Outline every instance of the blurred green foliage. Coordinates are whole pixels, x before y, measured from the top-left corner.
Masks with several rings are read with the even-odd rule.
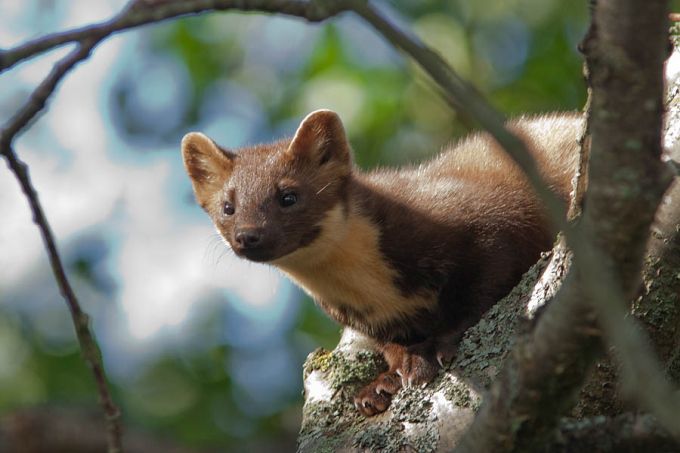
[[[142,33],[139,59],[170,59],[188,72],[187,99],[180,122],[161,139],[176,144],[183,133],[221,115],[206,112],[205,105],[226,86],[237,96],[223,104],[225,118],[249,117],[251,108],[257,108],[258,129],[244,141],[268,140],[293,133],[296,123],[313,108],[328,107],[338,110],[344,121],[360,166],[366,168],[384,164],[415,162],[435,153],[446,143],[470,131],[470,126],[449,110],[430,80],[416,67],[387,46],[356,18],[346,17],[319,25],[253,14],[216,13],[157,25],[132,33]],[[586,2],[543,0],[462,0],[448,1],[428,0],[383,6],[439,50],[461,74],[473,82],[498,108],[509,115],[580,109],[585,100],[580,57],[575,48],[587,24]],[[123,381],[114,379],[116,400],[121,404],[128,423],[151,430],[193,447],[214,447],[228,451],[272,451],[273,446],[292,446],[299,420],[302,397],[298,392],[272,404],[273,413],[252,412],[231,377],[235,360],[229,347],[217,341],[213,348],[178,349],[140,369],[134,379]],[[0,357],[11,357],[9,369],[0,369],[0,407],[3,411],[34,404],[96,405],[94,385],[71,339],[70,346],[54,351],[33,327],[31,320],[7,314],[0,317]],[[340,332],[309,300],[304,300],[294,323],[281,341],[295,350],[298,363],[316,346],[333,347]],[[124,108],[132,80],[118,87],[111,100],[120,110],[120,126],[124,133],[154,135],[154,129],[135,129]],[[90,274],[87,262],[77,261],[69,271],[87,279]],[[219,328],[208,319],[198,336]],[[301,368],[292,378],[301,384]],[[279,53],[279,44],[286,48],[285,54]]]

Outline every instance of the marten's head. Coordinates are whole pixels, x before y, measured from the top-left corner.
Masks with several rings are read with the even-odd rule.
[[[336,223],[339,212],[345,212],[347,200],[347,187],[352,168],[352,155],[342,123],[336,113],[328,110],[319,110],[310,114],[302,121],[293,139],[282,140],[274,143],[233,150],[223,148],[201,133],[189,133],[183,138],[181,147],[186,170],[190,177],[197,201],[211,217],[220,233],[229,243],[237,255],[254,261],[267,262],[276,260],[311,245],[321,234],[324,225],[331,216]]]

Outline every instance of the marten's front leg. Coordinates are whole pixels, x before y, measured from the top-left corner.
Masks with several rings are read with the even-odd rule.
[[[440,367],[437,351],[437,341],[433,338],[420,343],[407,346],[394,343],[385,343],[382,347],[382,352],[388,365],[388,371],[380,374],[377,378],[362,389],[354,399],[355,405],[360,412],[366,416],[372,416],[385,411],[389,407],[392,396],[404,386],[414,386],[427,384],[435,377]]]

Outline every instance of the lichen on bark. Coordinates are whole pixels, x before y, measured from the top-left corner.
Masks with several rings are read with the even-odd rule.
[[[461,342],[457,356],[426,388],[407,388],[398,393],[386,413],[370,418],[361,417],[352,404],[353,394],[386,367],[380,356],[370,350],[372,341],[346,328],[339,344],[334,351],[317,350],[310,354],[304,366],[305,402],[298,452],[332,451],[349,452],[370,451],[393,452],[408,451],[429,452],[444,451],[452,448],[470,423],[481,403],[483,392],[498,372],[505,356],[512,346],[518,326],[532,323],[530,316],[554,293],[559,276],[564,275],[569,264],[569,255],[561,242],[553,252],[545,254],[538,263],[531,268],[513,291],[490,310],[479,323],[468,330]]]
[[[306,400],[299,442],[299,452],[333,451],[352,452],[450,451],[455,447],[472,420],[484,393],[499,371],[518,335],[531,329],[542,306],[556,291],[570,267],[570,255],[561,242],[552,251],[531,268],[513,291],[490,310],[477,325],[468,330],[460,344],[457,358],[425,389],[406,389],[399,393],[386,413],[369,419],[359,416],[352,403],[353,392],[377,374],[385,366],[378,355],[358,356],[362,351],[370,350],[371,342],[355,333],[347,332],[334,352],[315,351],[305,365]],[[643,268],[642,283],[631,312],[642,322],[652,340],[669,376],[676,382],[680,382],[680,279],[680,185],[677,181],[667,192],[657,214]],[[569,451],[566,441],[585,446],[605,445],[615,429],[623,429],[620,441],[625,445],[656,441],[663,431],[655,427],[648,429],[654,435],[635,437],[636,429],[647,429],[648,419],[643,422],[621,413],[630,407],[619,397],[616,369],[611,360],[605,359],[597,363],[589,379],[578,397],[578,404],[571,414],[582,420],[566,419],[560,426],[560,433],[546,451]],[[669,77],[665,140],[668,155],[678,161],[680,153],[680,69],[675,77]],[[321,401],[311,396],[315,380],[330,383],[329,399]],[[680,67],[680,52],[673,55]],[[662,438],[660,445],[667,445],[667,440]]]

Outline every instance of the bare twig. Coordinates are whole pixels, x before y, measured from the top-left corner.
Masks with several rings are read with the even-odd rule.
[[[48,221],[45,216],[37,194],[31,181],[27,165],[16,156],[11,144],[14,138],[45,106],[46,102],[65,75],[79,62],[87,58],[98,40],[86,40],[54,66],[50,73],[32,93],[22,108],[9,120],[0,133],[0,152],[5,158],[9,167],[16,177],[29,203],[33,216],[33,220],[39,229],[48,254],[53,273],[62,294],[68,305],[72,317],[82,354],[92,371],[98,391],[100,402],[106,415],[109,451],[111,453],[122,451],[121,442],[120,412],[114,403],[109,390],[99,348],[90,330],[88,315],[83,312],[67,277]]]
[[[564,214],[566,212],[564,202],[549,189],[540,176],[538,169],[524,142],[505,127],[505,117],[488,103],[471,84],[460,77],[445,61],[441,56],[413,35],[408,35],[386,19],[373,7],[367,2],[358,1],[351,3],[352,10],[363,18],[391,43],[409,55],[427,72],[443,91],[444,96],[451,107],[466,114],[481,125],[505,150],[526,174],[532,186],[546,206],[555,225],[561,229],[566,229],[567,225]]]
[[[12,148],[8,147],[3,150],[3,155],[7,161],[9,167],[15,175],[28,199],[33,216],[33,220],[39,229],[45,245],[53,272],[61,293],[68,305],[74,324],[78,341],[84,358],[91,369],[97,386],[100,401],[106,416],[110,453],[122,451],[121,443],[120,413],[113,401],[108,386],[99,348],[90,330],[88,315],[83,312],[66,275],[51,229],[43,211],[36,192],[32,184],[27,165],[17,158]]]
[[[211,11],[228,10],[253,11],[282,14],[300,17],[312,22],[325,20],[347,9],[348,1],[336,1],[272,0],[133,0],[121,13],[109,20],[100,23],[39,37],[11,49],[0,51],[0,72],[8,69],[20,62],[62,45],[87,39],[102,40],[113,33],[186,15],[203,13]]]
[[[48,75],[31,94],[26,103],[9,119],[0,132],[0,154],[10,153],[11,144],[15,137],[40,111],[44,109],[47,99],[52,95],[57,85],[70,70],[79,62],[85,59],[89,56],[92,49],[98,41],[91,39],[85,39],[83,43],[54,65],[54,67]]]
[[[586,193],[587,187],[591,140],[590,133],[590,120],[592,112],[592,107],[591,98],[592,94],[590,86],[588,65],[584,62],[583,66],[584,76],[587,82],[587,99],[586,104],[583,110],[585,118],[582,133],[579,139],[579,161],[577,170],[572,183],[573,191],[567,216],[570,221],[574,221],[581,216],[583,208],[583,201]],[[595,33],[595,24],[591,21],[590,26],[583,40],[579,45],[579,50],[583,53],[584,42]],[[590,0],[590,11],[592,16],[595,6],[595,0]]]

